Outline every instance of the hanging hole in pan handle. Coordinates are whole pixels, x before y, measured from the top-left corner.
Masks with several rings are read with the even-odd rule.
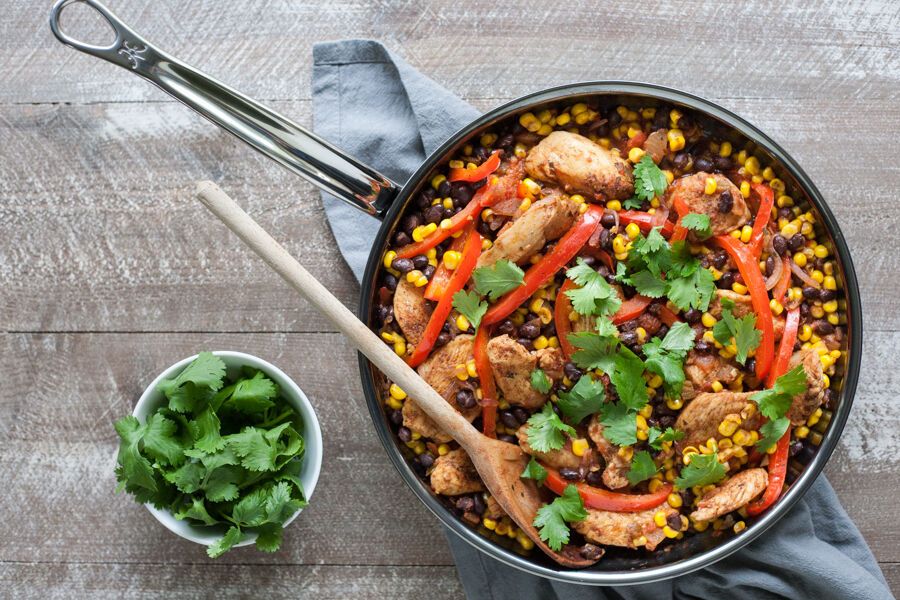
[[[52,32],[61,42],[87,54],[101,58],[125,68],[141,71],[155,61],[157,53],[144,39],[132,30],[103,4],[96,0],[57,0],[51,10],[49,19]],[[61,17],[66,7],[76,4],[87,5],[99,14],[111,28],[116,37],[109,45],[92,44],[76,39],[62,30]]]

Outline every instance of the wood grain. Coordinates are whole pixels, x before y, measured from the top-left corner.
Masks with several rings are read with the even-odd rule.
[[[0,476],[6,483],[0,504],[3,514],[21,514],[21,498],[28,498],[29,519],[0,519],[0,587],[5,595],[28,598],[247,595],[338,597],[421,597],[423,588],[443,598],[463,595],[440,530],[396,475],[373,433],[356,376],[355,353],[331,328],[190,198],[194,180],[212,177],[347,305],[354,308],[359,290],[336,250],[315,191],[128,73],[58,45],[46,27],[47,2],[12,0],[0,24],[0,310]],[[783,145],[809,173],[833,208],[853,251],[862,290],[866,331],[861,382],[847,429],[826,473],[879,560],[894,592],[900,594],[900,529],[890,517],[900,476],[896,453],[900,437],[895,366],[900,330],[897,238],[900,222],[893,195],[900,187],[900,168],[891,157],[900,118],[900,4],[882,0],[829,0],[814,3],[669,1],[623,2],[513,0],[502,4],[347,0],[326,3],[109,0],[114,11],[159,46],[309,126],[310,48],[315,42],[350,37],[380,38],[418,68],[483,110],[543,87],[579,80],[636,79],[674,86],[709,98],[749,119]],[[310,394],[326,434],[323,478],[310,509],[288,531],[283,552],[269,556],[243,548],[213,563],[193,544],[177,540],[128,498],[111,494],[115,418],[129,412],[144,383],[176,359],[204,348],[236,348],[260,355],[284,368]],[[77,32],[84,19],[66,19]],[[73,497],[84,509],[72,515]]]

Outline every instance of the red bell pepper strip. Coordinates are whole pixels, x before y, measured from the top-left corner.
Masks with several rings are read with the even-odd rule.
[[[682,219],[688,214],[690,213],[690,209],[684,202],[680,194],[674,193],[672,202],[678,217],[678,222],[674,225],[674,229],[669,241],[672,243],[686,239],[688,232],[687,228],[683,227],[681,224]]]
[[[411,258],[415,256],[424,254],[430,249],[435,247],[452,235],[475,221],[484,207],[489,205],[494,198],[492,192],[496,183],[489,181],[486,185],[479,189],[467,205],[450,219],[450,226],[446,228],[439,227],[436,231],[422,241],[409,244],[397,251],[397,258]]]
[[[571,323],[569,316],[572,311],[571,302],[565,292],[576,287],[575,283],[567,278],[560,288],[556,297],[554,305],[554,321],[558,340],[561,348],[566,358],[569,359],[575,351],[574,346],[568,341],[568,336],[571,331]]]
[[[771,187],[767,185],[754,183],[751,187],[760,199],[760,203],[754,223],[749,244],[752,253],[754,257],[759,258],[761,252],[765,229],[770,219],[772,209],[774,205],[774,193]]]
[[[422,363],[429,355],[452,309],[453,295],[464,287],[474,269],[481,250],[481,237],[473,225],[468,232],[460,263],[450,279],[445,292],[435,308],[427,324],[421,340],[416,346],[412,355],[408,358],[407,362],[411,367],[415,367]]]
[[[666,326],[671,327],[677,322],[681,322],[681,320],[676,313],[670,310],[665,304],[661,305],[660,304],[659,317],[663,322]]]
[[[784,485],[789,455],[790,427],[777,443],[775,452],[769,456],[768,473],[768,484],[762,498],[747,505],[747,513],[752,516],[756,516],[764,511],[776,501],[780,495]],[[799,306],[788,312],[786,320],[784,333],[780,343],[778,355],[769,376],[767,383],[768,387],[773,387],[777,378],[787,372],[789,363],[798,334],[799,322]]]
[[[619,309],[611,318],[612,323],[616,325],[624,323],[640,316],[646,309],[653,299],[636,293],[636,295],[622,303]]]
[[[726,251],[735,262],[744,281],[749,290],[753,308],[757,318],[756,326],[762,333],[762,339],[756,355],[756,376],[762,381],[769,372],[774,358],[774,345],[775,339],[774,328],[768,293],[765,286],[765,282],[759,269],[758,262],[752,255],[747,245],[727,234],[710,238]]]
[[[438,266],[435,272],[425,290],[424,297],[429,300],[437,302],[445,295],[446,288],[452,276],[453,271],[446,266],[442,261]],[[449,249],[451,251],[462,252],[464,246],[467,239],[466,235],[461,235],[454,240]]]
[[[451,182],[463,181],[468,182],[475,182],[480,181],[495,172],[500,165],[500,150],[495,150],[482,164],[473,169],[464,168],[455,168],[450,170],[448,180]]]
[[[791,260],[787,255],[781,258],[783,262],[781,275],[772,292],[772,298],[778,302],[783,303],[787,290],[790,285],[791,277]]]
[[[505,318],[514,311],[561,268],[565,266],[579,251],[600,223],[604,210],[596,205],[591,205],[575,224],[540,261],[528,269],[524,276],[523,284],[509,292],[496,304],[487,311],[481,322],[489,325],[497,323]]]
[[[613,492],[583,483],[574,483],[586,507],[601,510],[620,512],[640,512],[654,508],[665,502],[673,487],[670,483],[664,484],[658,491],[648,494],[629,494]],[[573,484],[561,477],[557,471],[544,465],[547,472],[547,477],[544,482],[545,487],[558,495],[562,495],[567,486]]]
[[[624,210],[618,212],[620,222],[627,224],[633,223],[637,224],[643,233],[647,234],[653,227],[658,225],[655,220],[655,216],[646,212],[630,210]],[[666,221],[662,226],[661,232],[664,237],[670,237],[673,233],[675,225],[670,221]]]
[[[626,153],[632,149],[638,147],[642,147],[648,136],[645,132],[639,131],[636,135],[628,140],[624,147]]]
[[[480,326],[476,334],[473,351],[476,370],[478,374],[482,396],[481,402],[482,410],[482,426],[484,435],[492,438],[496,438],[496,420],[498,401],[493,374],[487,352],[487,345],[490,338],[491,328],[486,326]]]

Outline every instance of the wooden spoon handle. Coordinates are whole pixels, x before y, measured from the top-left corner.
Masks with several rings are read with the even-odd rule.
[[[381,372],[407,392],[439,427],[465,447],[478,442],[481,434],[374,333],[335,297],[223,191],[211,181],[202,181],[197,184],[197,194],[202,203],[307,300],[314,306],[368,358]]]

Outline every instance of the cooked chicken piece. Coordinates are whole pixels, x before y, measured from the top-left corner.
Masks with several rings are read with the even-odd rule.
[[[717,431],[719,425],[728,414],[740,414],[742,410],[747,404],[753,402],[748,398],[755,392],[739,392],[723,391],[716,393],[701,393],[688,403],[681,411],[675,423],[675,429],[679,430],[684,432],[684,438],[677,443],[677,448],[680,450],[688,446],[694,446],[705,443],[711,437],[719,437]],[[743,428],[749,430],[758,429],[761,422],[759,412],[754,412],[752,416],[742,424]]]
[[[487,353],[495,379],[497,385],[503,393],[504,399],[511,404],[520,406],[532,410],[542,406],[548,396],[532,388],[530,377],[538,362],[538,357],[527,350],[520,344],[507,335],[503,335],[489,340],[487,347]]]
[[[531,177],[544,181],[561,184],[566,192],[586,194],[593,199],[603,198],[608,200],[629,198],[634,192],[633,176],[629,164],[618,155],[601,147],[582,135],[556,130],[530,150],[525,160],[525,169]]]
[[[563,369],[566,362],[565,356],[560,348],[549,348],[549,347],[535,352],[537,359],[537,366],[552,380],[560,380],[564,376]]]
[[[412,345],[417,345],[421,340],[432,311],[428,302],[424,297],[424,288],[420,288],[406,281],[404,277],[398,281],[393,301],[393,308],[394,316],[406,339]]]
[[[676,193],[684,202],[690,212],[709,215],[712,235],[724,234],[747,223],[750,218],[750,212],[739,189],[724,175],[701,172],[684,176],[674,181],[667,193],[670,206]],[[706,178],[714,178],[718,187],[712,195],[705,194]],[[698,241],[692,231],[688,237],[693,241]]]
[[[482,516],[498,521],[505,516],[507,516],[506,514],[492,495],[488,495],[485,504],[485,510]]]
[[[620,546],[631,548],[636,548],[634,541],[644,536],[647,542],[642,546],[649,550],[654,550],[660,542],[666,538],[663,529],[656,524],[654,518],[657,512],[663,511],[668,519],[680,529],[680,516],[677,510],[664,503],[659,507],[641,512],[632,513],[587,509],[588,517],[584,520],[571,525],[589,541],[596,544]]]
[[[480,255],[477,262],[477,268],[490,266],[503,258],[516,263],[522,263],[541,250],[547,242],[559,238],[571,227],[578,215],[578,205],[559,195],[552,195],[539,200],[501,231],[491,247]]]
[[[632,463],[618,454],[618,448],[603,436],[603,427],[596,414],[591,418],[588,428],[588,434],[607,464],[602,475],[603,484],[612,489],[619,489],[628,486],[627,474]]]
[[[707,521],[727,514],[742,507],[764,491],[768,484],[768,478],[767,471],[762,468],[753,468],[748,470],[741,471],[725,482],[703,495],[697,505],[697,509],[690,515],[694,520]]]
[[[471,422],[480,414],[481,408],[477,405],[469,409],[461,410],[456,401],[455,394],[465,384],[455,377],[456,365],[463,364],[472,357],[474,335],[463,334],[457,336],[446,345],[434,351],[430,357],[418,367],[417,371],[429,384],[457,410]],[[404,426],[438,442],[445,442],[451,439],[448,435],[442,432],[410,397],[402,409]]]
[[[701,392],[710,391],[713,381],[720,381],[724,386],[736,381],[740,373],[735,364],[715,353],[703,353],[692,349],[688,354],[684,363],[685,381],[681,395],[685,399],[691,399]]]
[[[567,439],[563,448],[544,453],[535,451],[528,443],[528,425],[524,424],[517,431],[517,436],[520,446],[524,452],[536,458],[546,465],[556,469],[563,468],[571,468],[576,469],[580,467],[582,463],[582,459],[574,454],[571,449],[571,440]]]
[[[452,496],[482,491],[485,489],[472,462],[463,449],[459,448],[451,451],[435,460],[430,476],[431,486],[437,494]]]
[[[844,332],[841,327],[835,327],[834,331],[831,333],[821,337],[824,344],[825,344],[829,351],[836,350],[841,350],[843,346]]]
[[[792,404],[787,414],[793,425],[797,426],[805,424],[808,418],[824,401],[823,368],[818,353],[810,348],[794,353],[789,362],[789,368],[793,368],[802,363],[807,379],[807,390],[793,398]]]

